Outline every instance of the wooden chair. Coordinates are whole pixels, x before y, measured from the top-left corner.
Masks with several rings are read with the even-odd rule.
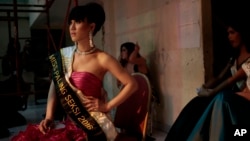
[[[148,79],[144,74],[138,73],[133,73],[132,75],[136,80],[138,84],[138,90],[134,93],[127,100],[117,107],[114,119],[114,124],[120,131],[116,140],[117,141],[145,141],[147,128],[147,124],[148,116],[150,101],[151,93],[151,89],[150,84]]]

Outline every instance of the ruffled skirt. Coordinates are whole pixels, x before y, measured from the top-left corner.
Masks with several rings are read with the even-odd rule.
[[[27,127],[25,131],[21,131],[10,140],[13,141],[87,141],[87,136],[85,132],[81,129],[79,128],[73,123],[69,120],[65,120],[67,121],[59,123],[56,124],[54,129],[51,129],[48,133],[44,134],[40,132],[39,127],[38,129],[39,125],[37,124],[31,124],[27,125]]]

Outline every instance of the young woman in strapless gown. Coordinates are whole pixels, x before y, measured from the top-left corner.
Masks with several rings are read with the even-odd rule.
[[[49,56],[52,67],[52,80],[49,91],[45,118],[41,121],[39,125],[29,125],[26,130],[20,133],[12,138],[13,141],[36,141],[40,140],[47,141],[56,141],[60,140],[67,141],[86,141],[84,140],[93,141],[99,140],[104,141],[110,141],[115,140],[117,133],[112,121],[108,115],[109,111],[116,107],[128,98],[137,88],[137,84],[133,77],[128,72],[124,70],[115,58],[99,49],[94,45],[92,37],[100,30],[104,23],[105,19],[105,14],[102,6],[96,3],[89,3],[85,5],[74,7],[71,11],[68,18],[70,36],[75,45],[63,48],[59,51]],[[108,71],[121,82],[125,86],[116,96],[109,100],[106,99],[106,96],[103,92],[103,78]],[[67,115],[64,121],[58,124],[54,124],[54,118],[55,106],[57,102],[61,103]]]

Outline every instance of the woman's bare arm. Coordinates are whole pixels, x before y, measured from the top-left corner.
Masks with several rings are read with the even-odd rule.
[[[39,129],[43,134],[47,133],[53,125],[54,115],[55,108],[56,106],[56,100],[57,102],[56,97],[57,99],[56,95],[55,88],[53,81],[52,80],[50,87],[47,101],[46,114],[45,119],[40,122]]]
[[[230,69],[232,65],[231,60],[222,71],[217,77],[213,78],[203,85],[205,89],[206,88],[213,88],[221,82],[222,82],[223,78],[227,75],[226,74]]]
[[[133,64],[142,65],[146,64],[146,60],[142,57],[138,57],[137,55],[139,54],[139,49],[140,49],[139,45],[136,44],[134,51],[130,54],[129,58],[129,62]]]
[[[54,118],[54,113],[56,105],[57,99],[56,95],[55,88],[53,81],[52,80],[49,90],[47,102],[46,113],[46,117],[44,118],[49,119],[53,120]]]
[[[240,68],[236,73],[236,74],[231,77],[230,77],[224,81],[212,90],[211,95],[212,93],[212,95],[217,93],[222,90],[228,87],[233,85],[234,84],[238,81],[246,78],[247,77],[246,74],[242,68]]]
[[[122,90],[112,99],[107,103],[107,109],[108,111],[115,107],[119,105],[128,98],[131,94],[137,90],[137,83],[133,77],[124,69],[121,66],[117,60],[111,56],[110,56],[106,54],[104,55],[102,55],[102,63],[104,67],[116,77],[123,85],[124,86]]]

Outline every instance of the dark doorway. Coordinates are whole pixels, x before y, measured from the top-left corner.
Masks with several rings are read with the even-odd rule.
[[[33,51],[34,55],[32,68],[33,68],[34,75],[34,79],[35,99],[35,104],[39,104],[38,100],[41,99],[46,99],[50,85],[50,65],[49,61],[48,56],[58,50],[62,33],[62,29],[51,29],[48,34],[48,29],[32,29],[31,32],[31,36]],[[64,36],[62,46],[65,46],[65,38]],[[49,41],[48,42],[48,37],[51,37]]]
[[[246,0],[211,0],[212,16],[212,29],[213,35],[212,33],[213,39],[213,73],[215,76],[218,75],[225,66],[231,56],[232,52],[232,48],[229,43],[225,26],[227,22],[228,21],[233,20],[240,19],[246,19],[249,14],[248,10],[249,8]]]

